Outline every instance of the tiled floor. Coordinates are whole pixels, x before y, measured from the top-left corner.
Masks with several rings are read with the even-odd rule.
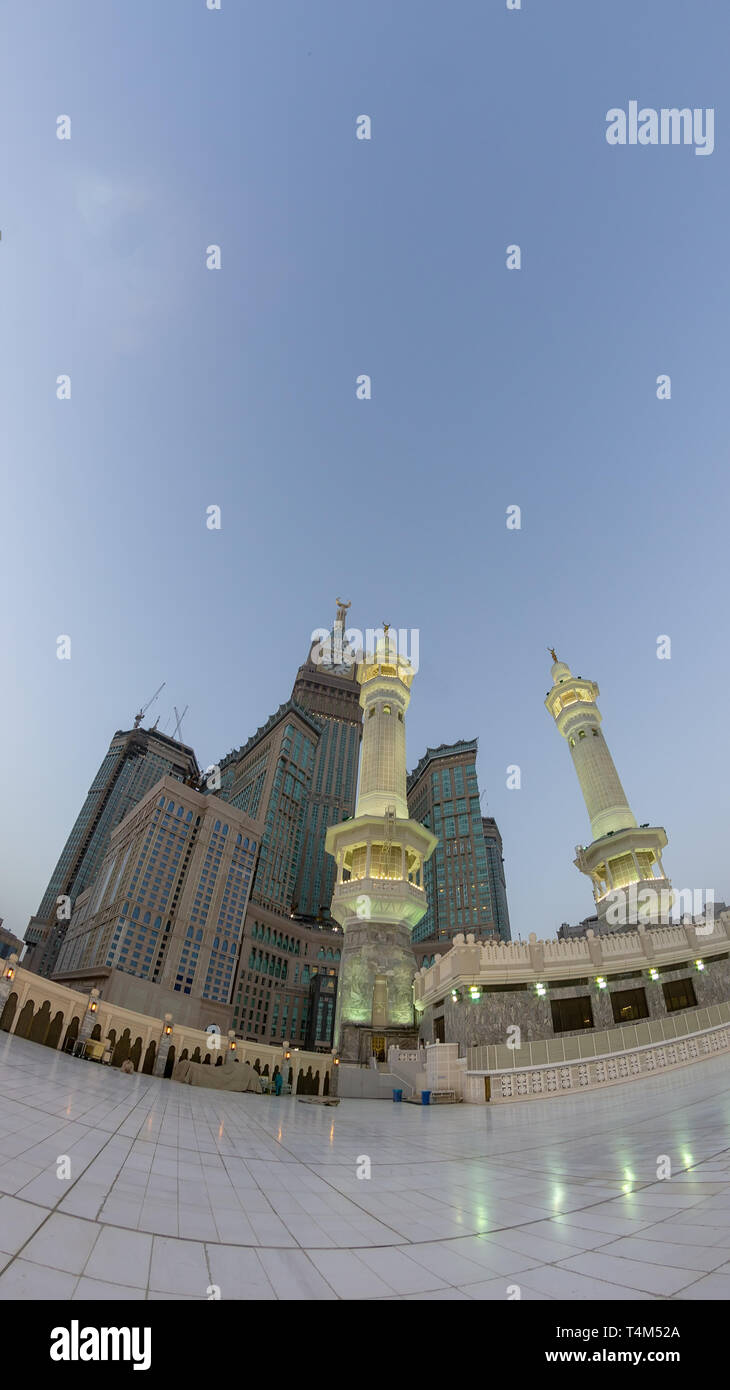
[[[343,1100],[337,1109],[297,1104],[296,1099],[217,1093],[99,1067],[0,1033],[0,1194],[0,1298],[71,1299],[548,1299],[724,1299],[730,1296],[730,1085],[725,1057],[599,1093],[503,1107],[415,1107],[384,1102]],[[664,1155],[671,1163],[671,1178],[656,1180]]]

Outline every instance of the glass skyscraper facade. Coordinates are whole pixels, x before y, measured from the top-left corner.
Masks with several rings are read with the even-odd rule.
[[[429,910],[413,932],[412,941],[418,942],[430,939],[445,940],[460,932],[471,933],[480,938],[510,940],[510,934],[500,837],[495,822],[490,822],[494,832],[487,838],[481,811],[476,766],[477,740],[463,741],[428,750],[408,779],[408,803],[410,815],[438,835],[439,843],[425,866],[424,882]]]
[[[362,729],[362,713],[359,701],[360,690],[354,665],[336,664],[334,660],[319,662],[313,660],[314,647],[308,661],[299,669],[291,698],[314,716],[321,729],[314,757],[311,786],[305,816],[295,895],[296,907],[299,916],[324,921],[329,921],[336,868],[334,861],[324,850],[326,828],[354,815],[358,770],[359,746]],[[331,652],[335,652],[336,644],[332,641]]]

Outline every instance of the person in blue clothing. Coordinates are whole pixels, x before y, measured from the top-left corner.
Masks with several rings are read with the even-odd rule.
[[[283,1077],[281,1071],[277,1071],[275,1078],[275,1095],[280,1096],[282,1092],[283,1084]]]

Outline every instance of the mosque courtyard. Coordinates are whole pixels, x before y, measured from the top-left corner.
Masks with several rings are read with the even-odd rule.
[[[730,1091],[727,1059],[723,1056],[606,1091],[496,1107],[395,1105],[389,1102],[342,1100],[338,1108],[299,1103],[295,1097],[219,1093],[90,1063],[5,1034],[0,1047],[0,1292],[4,1299],[397,1299],[718,1300],[730,1297]]]

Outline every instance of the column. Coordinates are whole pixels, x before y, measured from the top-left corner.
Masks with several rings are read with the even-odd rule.
[[[90,997],[86,1012],[81,1022],[77,1038],[77,1043],[85,1042],[89,1038],[94,1027],[98,1021],[98,1001],[100,997],[100,991],[96,988],[92,988],[90,992]]]
[[[8,958],[2,961],[0,980],[0,1015],[9,996],[12,991],[18,962],[18,957],[16,953],[12,953]]]
[[[163,1077],[172,1040],[173,1028],[173,1021],[172,1014],[166,1013],[164,1017],[163,1027],[157,1049],[153,1074],[156,1076]]]

